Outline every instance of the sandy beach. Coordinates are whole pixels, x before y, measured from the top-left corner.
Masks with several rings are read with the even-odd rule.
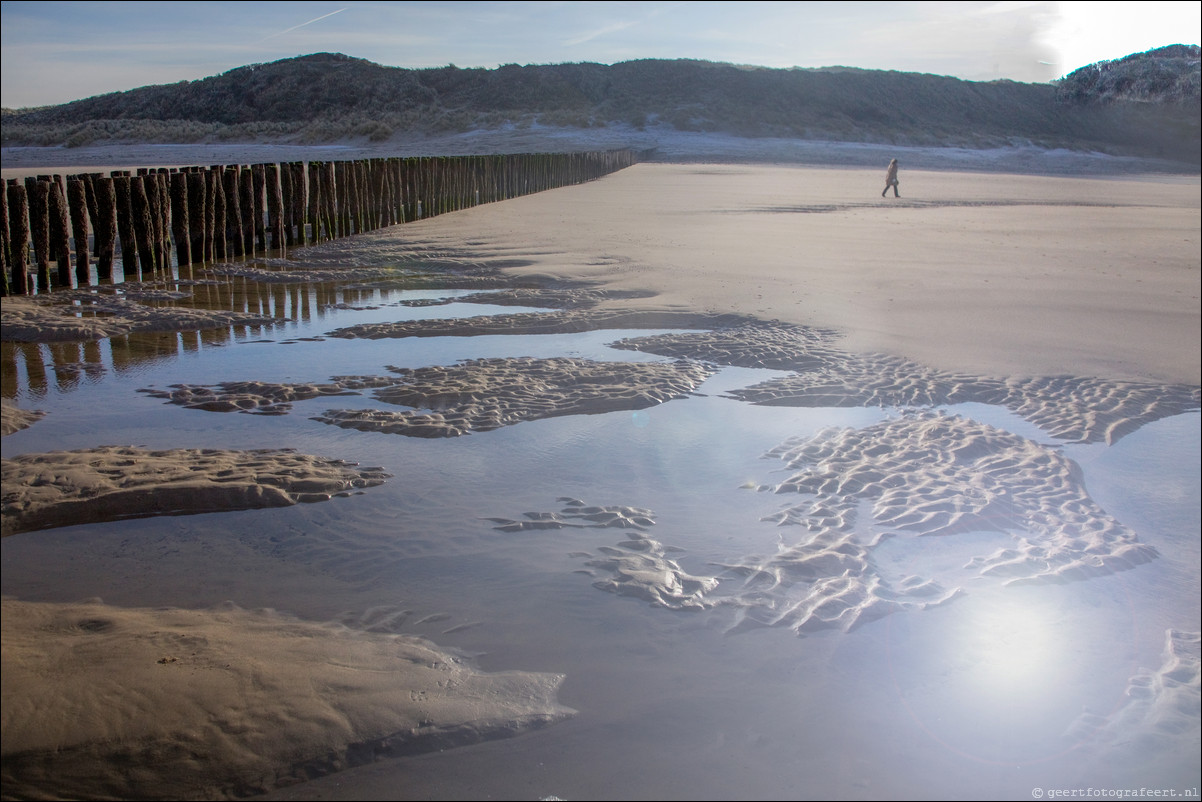
[[[1007,797],[1018,788],[1086,780],[1113,761],[1112,781],[1187,782],[1196,775],[1198,679],[1197,464],[1144,496],[1172,505],[1163,515],[1141,505],[1130,473],[1180,452],[1144,454],[1144,433],[1165,425],[1188,457],[1198,440],[1202,183],[1197,175],[1095,171],[1086,177],[1001,171],[985,156],[936,170],[927,151],[913,168],[901,157],[900,198],[880,197],[885,165],[644,162],[596,181],[451,213],[239,265],[198,269],[170,289],[199,296],[204,287],[276,287],[273,304],[184,309],[159,286],[4,301],[4,798],[159,792],[173,798],[450,798],[473,793],[504,798],[690,797],[709,787],[716,798],[935,796]],[[1023,592],[1094,659],[1129,615],[1146,621],[1130,647],[1060,700],[1055,694],[1079,676],[1045,655],[1042,706],[1015,728],[1075,733],[1053,758],[1014,757],[1003,735],[985,749],[971,725],[934,724],[937,711],[973,708],[975,719],[1010,716],[967,682],[995,634],[964,611],[1001,610]],[[907,710],[874,720],[888,706],[870,664],[907,678],[897,627],[916,648],[971,629],[975,644],[951,659],[946,688],[903,678]],[[569,637],[590,630],[629,633],[632,652],[573,686],[608,636]],[[789,729],[803,715],[844,722],[821,747]],[[340,306],[311,304],[294,287],[300,281],[357,291]],[[583,754],[629,758],[629,778],[602,783]],[[905,722],[922,719],[934,745],[964,740],[963,753],[903,743]],[[104,429],[85,423],[82,397],[92,391],[115,417]],[[703,767],[718,754],[745,761],[716,786]],[[175,350],[197,330],[259,332]],[[120,371],[117,342],[143,349],[145,367]],[[654,779],[660,760],[696,774],[695,783]],[[1019,768],[972,793],[983,763]],[[394,273],[420,269],[428,299],[408,300],[414,280]],[[455,313],[420,315],[453,290]],[[832,769],[828,762],[866,736],[872,742]],[[656,698],[664,700],[658,725],[638,730]],[[802,690],[795,666],[808,666],[820,690]],[[753,474],[752,459],[777,463],[774,475]],[[35,382],[45,352],[56,381]],[[1082,714],[1086,691],[1110,701]],[[748,688],[741,708],[721,687]],[[785,743],[814,745],[802,760]],[[1154,752],[1155,777],[1138,768]],[[806,794],[790,783],[816,776]]]
[[[883,171],[743,166],[638,165],[605,181],[422,222],[405,233],[421,242],[459,250],[470,240],[485,244],[466,250],[483,258],[532,253],[530,266],[511,271],[597,281],[609,288],[655,291],[647,306],[741,314],[840,331],[849,350],[890,353],[945,370],[1001,375],[1080,375],[1199,383],[1198,256],[1199,187],[1196,178],[1083,179],[911,171],[902,173],[902,198],[878,198]]]

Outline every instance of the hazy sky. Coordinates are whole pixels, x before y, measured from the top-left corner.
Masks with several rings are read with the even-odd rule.
[[[1007,79],[1045,83],[1086,64],[1174,43],[1199,44],[1201,2],[538,2],[104,2],[4,2],[0,3],[0,105],[10,108],[55,104],[113,91],[207,77],[238,67],[317,52],[339,52],[390,66],[421,68],[454,64],[463,67],[580,62],[612,63],[639,58],[686,58],[774,67],[848,66],[950,75],[969,80]]]

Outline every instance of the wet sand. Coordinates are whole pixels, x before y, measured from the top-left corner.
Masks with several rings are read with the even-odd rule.
[[[503,358],[348,376],[315,364],[295,383],[238,379],[141,391],[199,415],[228,411],[280,416],[331,396],[370,395],[373,403],[414,409],[325,410],[311,419],[354,430],[441,439],[565,416],[641,410],[687,399],[718,365],[789,371],[789,375],[731,391],[729,399],[765,406],[898,408],[908,412],[880,424],[787,440],[764,456],[786,462],[790,477],[745,488],[791,499],[766,520],[805,533],[775,550],[712,563],[704,575],[682,564],[672,537],[653,533],[656,510],[558,497],[558,509],[479,511],[498,533],[615,528],[619,537],[567,555],[598,589],[674,610],[724,615],[728,633],[778,627],[806,637],[829,630],[851,633],[884,616],[960,604],[965,590],[942,576],[886,572],[878,558],[890,538],[944,537],[967,532],[1017,533],[1006,547],[969,554],[966,572],[997,585],[1063,585],[1137,570],[1161,555],[1092,500],[1075,466],[1047,444],[925,407],[975,402],[1005,407],[1062,442],[1113,444],[1144,424],[1197,409],[1199,398],[1199,185],[1196,177],[1069,178],[902,171],[903,198],[877,200],[879,171],[760,166],[642,164],[590,184],[480,207],[296,252],[279,262],[312,279],[353,263],[357,283],[387,282],[391,266],[436,263],[464,283],[525,285],[483,300],[560,310],[351,327],[327,332],[329,339],[365,340],[666,327],[697,330],[621,340],[616,347],[678,361],[604,362],[579,358]],[[63,793],[92,794],[98,780],[126,793],[152,787],[175,796],[244,796],[365,762],[353,754],[366,743],[383,756],[512,735],[571,715],[557,700],[558,674],[472,675],[426,713],[374,708],[380,696],[416,700],[447,684],[395,665],[452,666],[452,655],[415,658],[398,648],[435,648],[238,610],[167,610],[5,601],[5,781],[40,785],[63,770],[52,756],[66,750],[84,775]],[[262,451],[96,449],[32,453],[5,461],[5,534],[106,518],[284,505],[319,500],[383,482],[383,469],[352,470],[342,455],[279,454],[282,463],[262,466]],[[5,339],[44,341],[238,324],[228,316],[205,321],[141,304],[135,292],[85,320],[47,300],[4,300]],[[258,688],[249,711],[202,734],[190,722],[219,717],[230,692],[201,683],[154,732],[139,710],[108,706],[102,689],[116,677],[137,677],[153,702],[165,671],[232,659],[248,661],[229,681]],[[1153,710],[1197,703],[1197,637],[1188,630],[1168,633],[1164,667],[1131,678]],[[104,778],[105,767],[164,748],[195,773],[173,788],[161,776]],[[79,705],[94,724],[65,740],[12,700],[37,693],[49,707]],[[106,638],[81,665],[60,661],[28,674],[14,669],[46,646],[36,634],[50,627],[55,650]],[[300,666],[335,673],[336,704],[365,707],[331,712],[328,696],[290,697]],[[1111,743],[1119,720],[1144,715],[1130,706],[1078,724],[1088,737]],[[55,423],[5,402],[5,432]],[[299,627],[311,645],[272,661],[273,640]],[[201,766],[185,755],[197,737],[209,740]],[[287,748],[298,732],[314,736],[302,754]],[[356,657],[331,661],[329,637]],[[376,684],[385,665],[395,685]],[[192,644],[222,643],[212,654]]]
[[[452,217],[420,221],[404,230],[409,243],[498,259],[522,256],[534,264],[506,272],[595,281],[607,289],[654,291],[654,298],[623,302],[626,307],[741,314],[841,332],[846,351],[899,355],[932,368],[991,376],[1086,376],[1199,384],[1199,183],[1196,177],[1070,178],[902,170],[902,198],[879,199],[880,171],[748,166],[639,164],[597,183],[471,209]],[[389,247],[387,231],[354,242],[355,250]]]

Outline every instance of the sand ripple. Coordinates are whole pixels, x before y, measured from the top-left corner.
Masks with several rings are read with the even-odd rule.
[[[1093,742],[1108,746],[1125,746],[1132,741],[1156,749],[1189,741],[1190,734],[1196,749],[1199,735],[1199,711],[1202,695],[1202,633],[1168,629],[1166,634],[1162,665],[1156,670],[1142,670],[1129,680],[1125,703],[1119,710],[1107,715],[1087,711],[1065,732],[1065,737],[1075,742]]]
[[[1103,442],[1111,444],[1146,423],[1199,408],[1202,387],[1074,377],[993,378],[943,372],[897,357],[878,354],[851,354],[828,346],[830,334],[778,324],[738,326],[704,333],[683,332],[628,339],[613,343],[613,347],[708,361],[723,365],[796,371],[796,373],[730,392],[729,397],[761,405],[817,407],[925,407],[974,402],[1006,407],[1060,439],[1084,443]]]
[[[426,411],[329,410],[314,419],[345,428],[427,437],[451,437],[549,417],[641,409],[686,396],[715,371],[697,362],[612,363],[572,358],[535,359],[526,357],[468,360],[454,366],[435,366],[412,369],[391,368],[397,375],[391,385],[374,390],[376,400]]]
[[[324,396],[358,395],[357,390],[365,386],[363,381],[356,383],[349,376],[346,381],[322,384],[304,383],[271,383],[255,381],[225,382],[215,385],[197,385],[173,384],[168,391],[142,387],[139,391],[187,408],[221,412],[244,412],[256,414],[284,414],[290,411],[293,402]],[[382,382],[391,381],[381,377]]]
[[[480,673],[459,657],[417,637],[357,631],[229,606],[215,610],[125,609],[97,603],[47,604],[3,600],[3,781],[5,798],[225,799],[247,797],[386,757],[439,750],[517,734],[568,718],[573,712],[555,700],[563,675],[526,672]],[[9,694],[19,687],[33,694]]]
[[[210,449],[182,449],[154,451],[122,446],[104,446],[85,450],[27,454],[3,460],[3,535],[78,524],[159,515],[177,515],[285,506],[349,495],[383,483],[391,475],[378,468],[356,468],[353,463],[281,450],[234,451]]]
[[[689,358],[730,366],[784,370],[801,370],[825,365],[830,357],[824,346],[834,341],[838,335],[833,331],[780,323],[745,322],[738,325],[719,327],[705,332],[677,332],[622,339],[610,344],[612,348],[645,352],[680,358]]]
[[[848,505],[856,501],[870,501],[873,525],[916,535],[947,535],[984,530],[1025,532],[1027,536],[1016,535],[1016,546],[972,559],[968,566],[1012,583],[1080,580],[1134,567],[1158,556],[1154,548],[1140,543],[1134,533],[1095,504],[1084,488],[1079,467],[1056,451],[1038,443],[968,419],[929,412],[910,414],[863,429],[831,429],[809,440],[791,440],[769,452],[799,472],[780,484],[760,489],[810,495],[817,501],[786,508],[775,517],[781,524],[844,528],[853,512]]]
[[[357,325],[328,331],[328,337],[374,339],[420,337],[553,334],[572,333],[611,329],[682,328],[705,328],[730,324],[741,319],[735,316],[663,311],[620,311],[562,309],[552,312],[519,313],[450,319],[431,319]]]
[[[251,313],[178,307],[152,307],[128,298],[89,293],[56,293],[44,296],[5,298],[3,324],[0,328],[0,340],[12,342],[49,342],[97,340],[137,332],[184,331],[227,327],[235,325],[271,325],[278,321],[273,318]]]
[[[654,605],[680,610],[697,610],[712,606],[705,596],[719,585],[718,577],[692,575],[685,572],[677,562],[667,557],[665,545],[640,533],[632,533],[629,538],[613,547],[603,546],[598,549],[601,555],[585,561],[585,565],[596,570],[591,575],[601,577],[593,583],[596,588],[623,596],[629,596],[647,601]]]
[[[716,577],[690,575],[678,563],[666,556],[668,551],[679,551],[649,537],[644,530],[655,525],[654,512],[645,509],[621,506],[591,506],[578,499],[560,497],[564,506],[559,512],[526,512],[523,520],[488,518],[499,531],[512,532],[547,529],[580,528],[619,528],[633,530],[615,546],[601,546],[597,550],[601,556],[580,552],[573,556],[587,558],[585,573],[597,579],[593,587],[620,595],[642,599],[654,605],[680,610],[697,610],[712,606],[704,597],[719,585]]]
[[[565,505],[559,512],[524,512],[524,520],[515,520],[504,518],[485,518],[494,523],[497,530],[508,532],[514,532],[541,529],[586,528],[649,528],[655,525],[654,513],[648,509],[620,506],[590,506],[579,500],[562,496],[557,500]]]

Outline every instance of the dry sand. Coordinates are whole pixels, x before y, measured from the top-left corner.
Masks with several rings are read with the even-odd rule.
[[[313,271],[353,263],[356,280],[379,278],[377,268],[438,255],[447,264],[501,267],[510,279],[592,286],[589,297],[535,291],[559,313],[343,331],[330,336],[389,337],[541,328],[545,331],[775,320],[731,333],[630,342],[628,348],[686,358],[795,370],[796,376],[745,390],[742,399],[756,403],[915,404],[978,400],[1002,404],[1072,440],[1112,442],[1131,426],[1198,406],[1200,191],[1198,176],[1064,177],[908,170],[903,159],[900,199],[879,199],[883,169],[642,163],[597,182],[480,207],[297,252],[296,267]],[[238,611],[126,611],[102,605],[34,605],[5,601],[3,682],[5,795],[19,792],[14,779],[53,775],[66,794],[72,763],[85,774],[126,755],[165,768],[152,776],[115,773],[106,779],[115,797],[151,790],[184,798],[246,794],[354,763],[359,746],[383,752],[454,744],[507,734],[568,715],[554,700],[557,676],[457,677],[453,693],[438,672],[464,670],[432,647]],[[1156,554],[1093,504],[1068,465],[1049,449],[962,419],[922,415],[785,446],[775,456],[797,463],[799,474],[768,490],[812,494],[818,500],[780,513],[813,533],[803,548],[723,567],[747,580],[739,594],[715,596],[716,578],[686,574],[644,530],[580,558],[600,588],[677,609],[736,606],[745,625],[848,629],[896,609],[943,604],[958,594],[915,576],[885,586],[867,569],[869,547],[852,539],[854,511],[868,502],[878,523],[931,535],[1020,516],[1031,540],[978,560],[981,574],[1033,582],[1060,582],[1133,567]],[[339,425],[445,436],[558,414],[637,408],[687,394],[705,375],[702,367],[624,363],[483,360],[453,368],[383,377],[311,377],[312,385],[232,384],[147,392],[202,410],[285,413],[294,400],[374,389],[378,400],[425,408],[426,414],[330,411],[323,418]],[[172,513],[197,486],[230,496],[221,479],[244,477],[233,496],[294,502],[281,477],[296,472],[303,493],[333,494],[356,484],[332,489],[308,465],[245,471],[245,458],[194,466],[195,452],[139,454],[100,450],[5,461],[5,534],[112,515]],[[47,315],[46,301],[4,299],[6,339],[94,338],[145,328],[196,328],[201,321],[150,316],[135,298],[107,299],[102,318]],[[502,531],[584,525],[646,529],[651,512],[564,500],[562,511],[494,521]],[[1034,477],[1043,489],[1014,507],[1013,486],[975,481],[993,460],[1017,455],[1020,481]],[[964,458],[950,474],[926,471],[923,456],[932,441]],[[1092,527],[1084,533],[1042,513],[1049,496]],[[138,686],[137,703],[112,707],[111,686],[117,680]],[[4,430],[49,423],[4,406]],[[851,479],[832,487],[804,466],[816,463]],[[42,710],[72,710],[70,731],[54,729]],[[66,474],[88,478],[70,483],[71,498],[43,498]],[[788,608],[776,603],[801,583],[810,591]],[[909,476],[902,487],[881,487],[882,474]],[[68,514],[75,497],[92,499],[82,516]],[[80,776],[80,794],[95,794],[94,777]],[[150,484],[129,490],[136,473]]]

